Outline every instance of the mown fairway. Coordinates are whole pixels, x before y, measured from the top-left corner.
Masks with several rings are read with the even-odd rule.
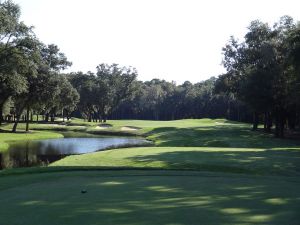
[[[84,126],[86,131],[96,132],[123,132],[121,127],[128,126],[140,128],[127,132],[141,134],[155,142],[156,147],[146,147],[112,150],[76,156],[70,156],[54,163],[47,168],[36,168],[0,171],[0,224],[6,225],[23,224],[137,224],[245,224],[299,224],[300,218],[300,141],[274,139],[270,135],[251,131],[249,125],[229,122],[225,120],[205,120],[185,120],[166,122],[140,121],[108,121],[113,127],[103,130],[96,130],[96,123],[89,127],[83,121],[72,121],[73,125]],[[33,127],[38,130],[39,124]],[[88,193],[80,193],[84,189]]]
[[[216,173],[149,171],[90,171],[88,172],[67,172],[44,174],[36,174],[2,178],[3,186],[0,193],[1,205],[0,215],[1,219],[0,224],[45,224],[49,225],[74,224],[134,224],[138,225],[165,224],[276,224],[299,224],[300,197],[299,188],[299,181],[295,178],[257,177],[242,175]],[[19,179],[25,183],[14,186],[12,179]],[[88,190],[85,194],[80,193],[82,189]]]

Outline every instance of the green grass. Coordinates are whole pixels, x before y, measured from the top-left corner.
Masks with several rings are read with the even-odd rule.
[[[140,121],[136,120],[108,121],[113,127],[105,129],[95,129],[100,123],[90,123],[74,118],[67,126],[32,124],[33,133],[23,134],[0,133],[0,146],[14,140],[21,140],[26,137],[34,138],[58,135],[55,131],[68,131],[68,135],[77,135],[69,131],[79,130],[87,133],[98,134],[142,135],[153,141],[156,146],[148,147],[117,149],[67,157],[52,164],[48,167],[16,169],[0,171],[0,222],[5,221],[4,225],[31,224],[129,224],[145,225],[150,224],[179,224],[183,225],[200,224],[299,224],[300,198],[300,141],[274,138],[269,134],[251,131],[249,124],[232,122],[223,119],[213,120],[209,119],[166,121]],[[135,127],[140,129],[130,131],[121,129],[125,126]],[[5,125],[2,129],[9,129],[11,125]],[[88,190],[85,195],[80,192],[84,189]],[[20,129],[25,128],[22,123]]]
[[[53,163],[51,166],[68,166],[101,167],[134,168],[152,168],[169,169],[206,171],[234,173],[257,174],[288,175],[300,175],[300,148],[280,149],[262,149],[226,148],[190,147],[142,147],[140,148],[131,148],[115,150],[110,150],[101,152],[79,155],[69,156],[59,161]]]
[[[0,133],[0,152],[3,151],[7,150],[9,146],[9,142],[20,141],[24,141],[38,139],[61,138],[63,135],[58,133],[46,131],[35,131],[28,133],[23,132],[17,133],[12,133],[7,131],[3,131],[1,132]]]
[[[299,180],[292,178],[275,179],[271,177],[242,176],[232,174],[171,171],[90,171],[84,172],[68,172],[9,176],[0,179],[0,197],[1,201],[0,210],[0,224],[19,225],[33,225],[37,224],[50,225],[74,225],[89,224],[98,225],[102,224],[147,225],[178,224],[182,225],[215,224],[298,224],[300,205]],[[86,189],[87,193],[82,195],[81,191]],[[15,180],[22,184],[15,186]]]

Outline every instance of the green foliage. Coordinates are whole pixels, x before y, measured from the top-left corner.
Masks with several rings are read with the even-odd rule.
[[[297,27],[290,16],[284,16],[272,27],[258,20],[251,22],[245,37],[245,42],[239,43],[232,37],[227,45],[223,49],[224,58],[223,63],[228,72],[220,77],[217,82],[216,91],[219,92],[231,93],[250,106],[254,113],[253,128],[256,129],[259,121],[258,115],[264,115],[265,129],[269,131],[274,118],[276,126],[276,136],[281,137],[285,136],[283,132],[288,119],[288,124],[291,129],[295,129],[297,111],[299,112],[298,102],[294,101],[298,92],[297,72],[298,62],[295,61],[297,53]]]
[[[0,110],[2,110],[3,104],[8,100],[8,98],[16,94],[24,93],[27,89],[26,73],[28,73],[30,69],[30,66],[28,54],[28,44],[30,37],[30,28],[25,26],[23,23],[19,22],[20,12],[19,6],[15,4],[10,1],[5,1],[2,3],[0,3]],[[2,116],[2,111],[1,112],[1,118]]]

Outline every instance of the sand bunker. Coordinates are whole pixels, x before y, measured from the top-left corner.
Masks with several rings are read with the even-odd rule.
[[[120,129],[123,131],[136,131],[142,128],[130,126],[124,126]]]
[[[65,127],[67,125],[61,124],[45,124],[48,126],[61,127]]]
[[[107,129],[109,127],[97,126],[94,128],[99,130],[103,129]]]
[[[101,124],[97,126],[94,128],[99,130],[103,129],[107,129],[112,127],[112,125],[108,124]]]
[[[220,125],[224,125],[224,123],[222,122],[215,122],[215,123]]]
[[[63,119],[64,118],[55,118],[55,121],[71,121],[71,119],[67,120],[67,118]]]

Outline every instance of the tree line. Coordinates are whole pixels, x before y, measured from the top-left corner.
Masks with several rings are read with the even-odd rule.
[[[214,93],[214,89],[217,79],[213,77],[205,81],[194,84],[188,81],[185,82],[181,85],[176,85],[176,83],[158,79],[143,82],[136,79],[137,74],[136,70],[129,68],[121,68],[115,64],[112,65],[102,64],[97,67],[97,74],[89,73],[85,74],[81,72],[68,74],[66,76],[79,93],[80,100],[77,106],[76,116],[85,118],[87,121],[104,122],[108,119],[135,119],[158,120],[170,120],[186,118],[201,118],[206,117],[215,118],[226,117],[234,120],[249,121],[249,115],[244,104],[231,95]]]
[[[253,129],[256,130],[260,122],[263,122],[265,131],[270,132],[274,123],[275,126],[275,135],[278,137],[284,137],[284,131],[286,127],[292,130],[299,126],[300,121],[300,23],[295,23],[290,16],[282,16],[279,21],[271,26],[258,20],[251,22],[243,41],[239,42],[236,38],[232,37],[223,50],[224,57],[223,64],[228,73],[219,76],[216,85],[216,91],[234,95],[235,97],[249,106],[253,114]]]
[[[55,44],[46,45],[39,40],[34,33],[32,28],[20,21],[20,7],[11,1],[0,2],[0,124],[4,121],[15,122],[12,131],[16,132],[19,121],[26,121],[26,130],[29,130],[29,121],[40,120],[39,115],[43,116],[42,121],[54,121],[55,116],[61,116],[68,119],[72,116],[81,117],[88,121],[104,122],[108,119],[134,119],[169,120],[188,118],[225,118],[236,121],[253,122],[253,129],[257,129],[259,123],[263,123],[266,131],[270,133],[274,123],[276,136],[283,137],[285,128],[294,129],[299,126],[300,108],[299,100],[300,82],[300,25],[287,15],[283,17],[271,27],[267,24],[260,21],[252,21],[243,41],[239,42],[236,38],[232,37],[223,49],[223,64],[227,71],[226,73],[195,84],[187,81],[179,85],[173,82],[157,79],[143,82],[137,79],[138,73],[136,68],[103,63],[98,65],[95,73],[89,72],[85,73],[81,72],[63,73],[65,69],[69,67],[71,63]]]

